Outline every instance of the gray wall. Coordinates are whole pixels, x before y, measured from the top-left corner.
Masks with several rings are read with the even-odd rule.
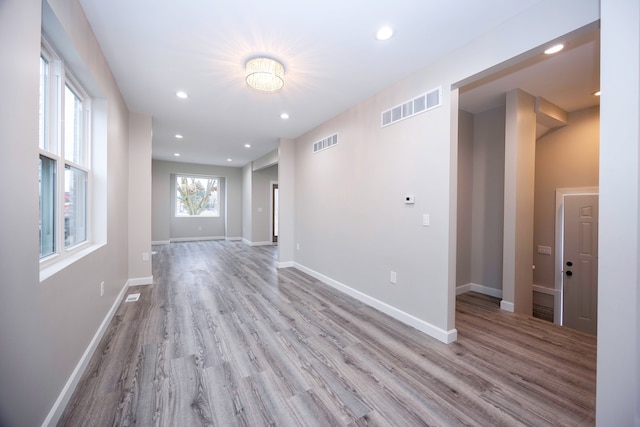
[[[236,168],[153,160],[152,167],[152,189],[153,195],[152,236],[153,242],[165,242],[174,239],[181,240],[215,238],[240,239],[242,235],[242,169]],[[186,218],[175,218],[174,211],[175,184],[172,178],[177,174],[190,174],[220,177],[220,217]]]
[[[458,175],[457,224],[456,285],[459,286],[471,283],[471,260],[472,254],[471,250],[472,230],[471,222],[472,220],[472,187],[473,183],[474,127],[474,116],[470,113],[460,110],[458,120]]]
[[[457,201],[457,101],[450,98],[449,87],[463,80],[598,19],[598,1],[580,2],[572,0],[560,4],[544,1],[528,13],[507,22],[462,48],[348,110],[295,140],[294,232],[290,242],[296,249],[294,253],[296,263],[350,289],[356,294],[377,302],[407,319],[415,320],[429,332],[445,340],[454,337]],[[382,111],[438,86],[443,86],[443,107],[381,129],[379,122]],[[335,147],[312,155],[311,144],[335,131],[341,140]],[[409,207],[403,203],[405,194],[415,194],[417,203]],[[558,12],[551,19],[541,11],[553,5]],[[398,284],[394,286],[389,283],[390,271],[397,272]],[[422,214],[430,214],[431,226],[422,226]],[[495,39],[509,39],[510,43],[496,45]],[[287,166],[281,155],[279,167]],[[535,32],[521,30],[535,27]]]
[[[0,426],[33,426],[42,424],[72,373],[128,279],[129,113],[78,1],[50,0],[53,13],[47,13],[43,25],[50,29],[56,45],[64,54],[74,56],[76,75],[96,100],[94,112],[99,115],[93,134],[99,141],[92,159],[96,174],[98,207],[94,219],[97,229],[95,250],[43,281],[39,280],[38,205],[38,86],[42,2],[38,0],[5,0],[0,3],[0,48],[5,64],[0,85],[3,95],[0,101],[0,138],[4,152],[0,162],[0,175],[3,183],[19,183],[20,191],[12,193],[10,205],[14,208],[1,210],[0,235],[5,245],[0,258]],[[105,295],[100,297],[100,281],[105,281]]]
[[[473,175],[472,192],[472,203],[471,282],[477,284],[502,291],[504,207],[505,134],[505,106],[474,115]]]
[[[135,113],[130,113],[129,120],[130,124],[129,139],[129,249],[129,279],[136,279],[137,284],[152,284],[151,259],[151,224],[149,220],[152,211],[151,170],[152,138],[152,120],[151,116]]]
[[[252,219],[251,223],[252,233],[251,243],[257,244],[271,243],[271,211],[272,207],[271,202],[271,182],[278,180],[278,165],[269,167],[252,172]]]
[[[252,242],[252,215],[253,211],[252,206],[252,163],[250,162],[242,168],[242,237],[245,242]]]
[[[599,106],[570,113],[568,124],[539,138],[536,145],[536,159],[534,239],[534,271],[533,282],[537,285],[554,289],[555,267],[555,190],[559,188],[598,187],[599,163]],[[537,245],[549,246],[553,248],[552,255],[537,254]]]

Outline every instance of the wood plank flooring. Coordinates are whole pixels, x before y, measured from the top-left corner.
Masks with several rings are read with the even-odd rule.
[[[421,426],[518,426],[585,426],[594,425],[596,338],[537,319],[501,311],[496,299],[473,293],[458,296],[456,319],[459,341],[447,346],[321,283],[296,269],[275,269],[275,247],[251,247],[238,242],[210,241],[155,246],[153,261],[154,285],[131,288],[128,293],[142,293],[139,302],[122,302],[60,421],[60,426]]]

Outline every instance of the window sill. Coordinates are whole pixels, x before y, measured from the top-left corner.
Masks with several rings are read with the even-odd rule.
[[[104,246],[104,244],[90,244],[90,245],[77,251],[63,256],[58,260],[51,260],[50,264],[41,267],[40,272],[40,281],[41,283],[61,271]]]

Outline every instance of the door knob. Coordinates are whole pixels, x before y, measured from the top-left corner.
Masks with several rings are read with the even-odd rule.
[[[572,274],[572,271],[568,270],[570,271],[566,271],[566,275],[568,276],[572,276],[573,272]]]

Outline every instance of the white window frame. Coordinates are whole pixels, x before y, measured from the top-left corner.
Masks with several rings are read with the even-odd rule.
[[[38,155],[54,160],[56,165],[55,178],[56,182],[55,187],[53,215],[54,215],[54,253],[40,257],[40,270],[66,260],[91,245],[92,239],[92,200],[91,145],[91,98],[54,50],[47,40],[42,38],[41,55],[49,64],[47,96],[48,100],[44,114],[46,118],[45,137],[48,141],[47,149],[39,146]],[[87,178],[85,200],[85,240],[69,247],[65,247],[65,171],[66,165],[86,173]],[[64,142],[64,99],[66,85],[70,88],[78,98],[82,100],[82,126],[81,133],[84,147],[83,158],[78,163],[65,159]]]

